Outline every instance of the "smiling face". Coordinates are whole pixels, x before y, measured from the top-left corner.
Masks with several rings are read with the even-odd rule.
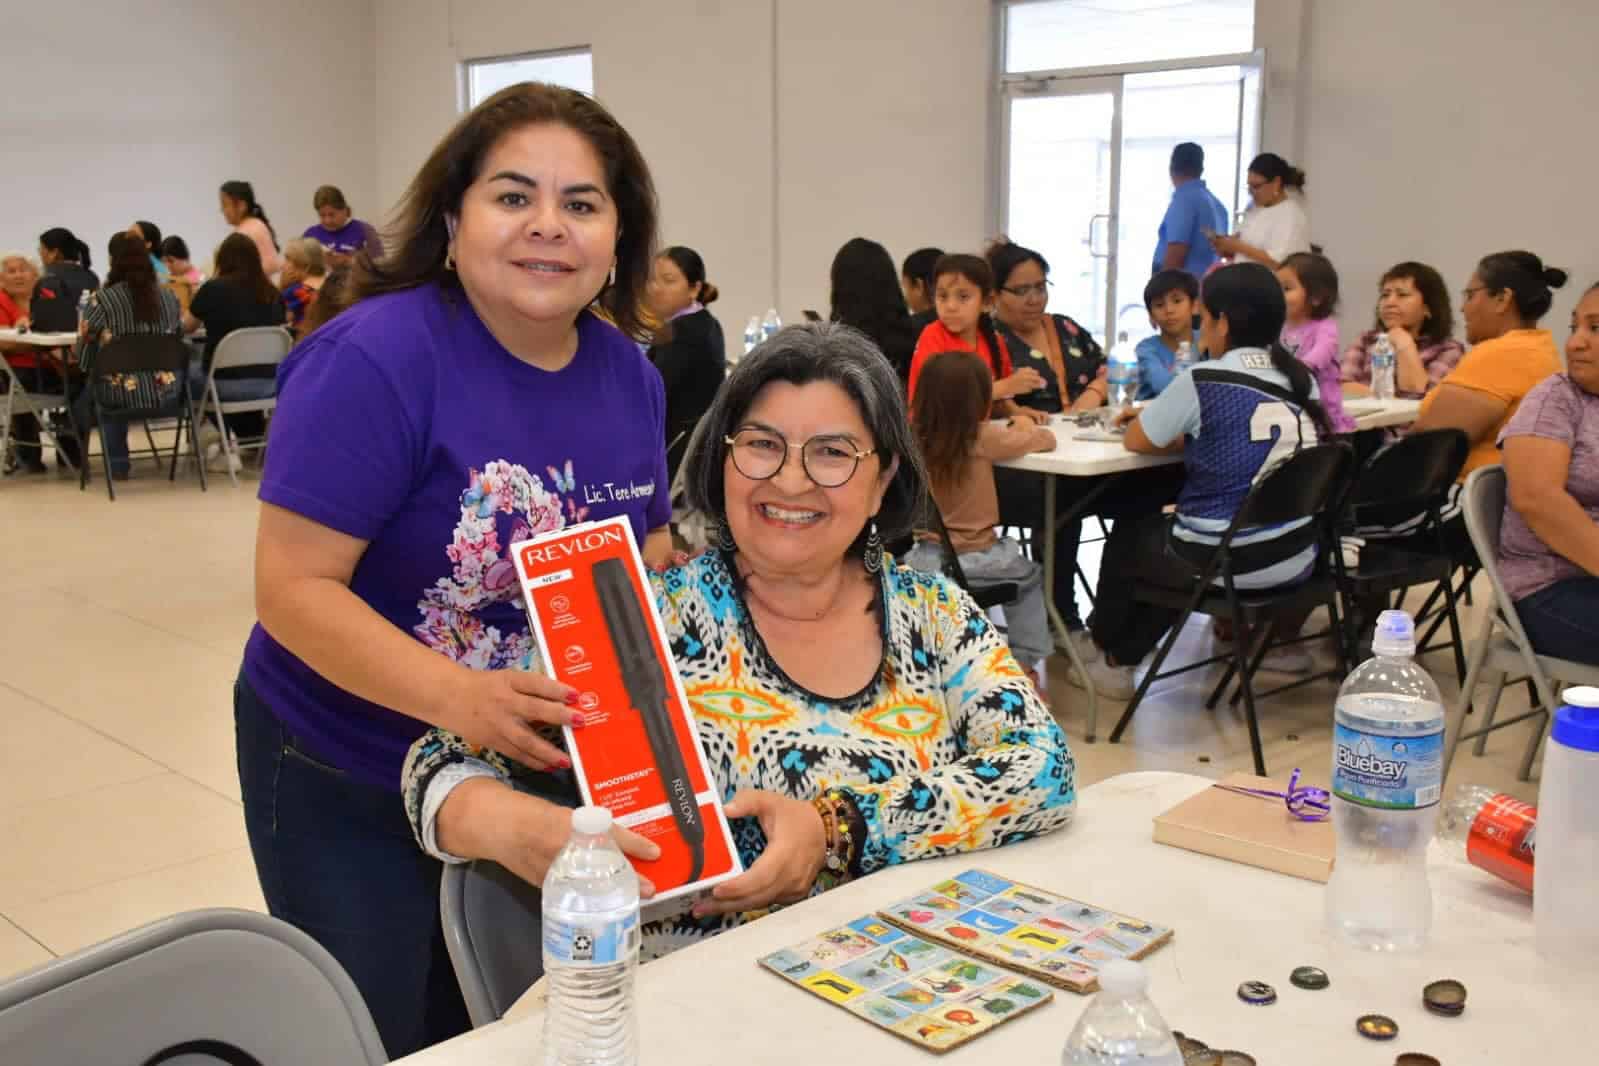
[[[1404,277],[1392,278],[1382,285],[1379,293],[1378,316],[1385,329],[1401,328],[1416,337],[1431,313],[1414,279]]]
[[[702,285],[690,284],[677,264],[669,256],[663,255],[655,259],[646,288],[646,300],[652,312],[665,321],[689,306],[697,298]]]
[[[1308,298],[1305,290],[1301,284],[1296,271],[1288,267],[1278,268],[1276,274],[1283,291],[1286,308],[1286,318],[1291,325],[1303,322],[1308,315]]]
[[[766,575],[817,573],[837,565],[879,507],[897,464],[891,462],[886,469],[876,453],[861,459],[852,477],[838,487],[819,487],[802,468],[801,449],[808,440],[824,438],[811,446],[851,453],[875,450],[875,443],[856,403],[844,389],[831,382],[819,381],[798,385],[777,380],[761,389],[737,429],[762,429],[768,441],[780,435],[791,447],[778,473],[765,480],[753,480],[739,471],[730,447],[724,463],[725,509],[728,525],[739,550],[756,571]]]
[[[953,334],[964,337],[971,335],[977,330],[980,317],[987,305],[980,286],[960,274],[950,273],[939,276],[935,283],[935,308],[939,321]]]
[[[1030,330],[1043,321],[1047,311],[1048,297],[1045,273],[1036,261],[1029,259],[1012,269],[1004,285],[996,295],[996,312],[1001,321],[1011,329],[1025,332]]]
[[[477,176],[465,192],[451,245],[458,275],[475,308],[498,335],[528,327],[569,326],[600,292],[614,263],[619,229],[618,211],[609,193],[602,161],[586,138],[568,126],[541,122],[504,135],[485,155]]]
[[[1177,289],[1165,293],[1154,300],[1150,308],[1151,320],[1165,337],[1185,337],[1192,328],[1192,320],[1195,309],[1194,302],[1185,290]]]
[[[351,211],[347,208],[338,208],[331,205],[325,205],[317,209],[320,225],[325,229],[331,232],[336,232],[348,224],[351,218]]]
[[[1573,313],[1571,331],[1565,347],[1569,376],[1582,388],[1591,394],[1599,395],[1599,286],[1587,291]]]

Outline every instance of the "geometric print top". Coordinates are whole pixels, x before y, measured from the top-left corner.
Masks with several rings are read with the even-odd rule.
[[[1064,735],[982,610],[948,578],[899,566],[887,555],[879,579],[884,659],[875,677],[858,693],[841,699],[824,698],[799,686],[772,660],[752,622],[727,557],[715,550],[650,579],[709,766],[725,803],[742,789],[763,789],[806,801],[827,793],[842,802],[853,829],[848,877],[861,876],[888,865],[1003,845],[1050,831],[1069,822],[1075,803],[1075,766]],[[438,729],[416,742],[405,764],[403,790],[414,831],[425,848],[434,835],[422,823],[427,787],[445,767],[464,767],[548,796],[558,775],[534,773]],[[688,897],[645,911],[643,958],[653,958],[759,916],[767,911],[694,919]],[[767,840],[754,817],[730,821],[735,844],[746,867],[762,854]],[[824,876],[811,893],[831,887]]]

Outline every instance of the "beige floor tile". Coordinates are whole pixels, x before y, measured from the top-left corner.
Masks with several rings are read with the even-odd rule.
[[[21,930],[4,919],[0,919],[0,983],[16,974],[51,960],[53,955]]]
[[[165,773],[167,769],[125,745],[75,721],[0,683],[0,810],[8,810],[109,785],[142,779]]]
[[[3,826],[8,857],[4,876],[0,878],[0,914],[9,914],[15,907],[247,846],[241,808],[196,783],[173,773],[13,808],[6,812]]]
[[[168,915],[201,908],[230,907],[266,912],[248,847],[227,851],[189,862],[10,908],[7,914],[18,927],[57,954],[67,954]]]

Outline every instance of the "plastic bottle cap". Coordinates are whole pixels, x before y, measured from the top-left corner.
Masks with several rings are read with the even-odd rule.
[[[1378,616],[1372,643],[1373,653],[1380,656],[1397,656],[1412,657],[1416,650],[1413,620],[1407,612],[1398,610],[1385,610]]]
[[[613,816],[607,808],[595,806],[584,806],[573,811],[571,823],[574,835],[595,836],[608,833],[613,823]]]
[[[1147,973],[1142,965],[1135,961],[1123,959],[1114,959],[1101,966],[1098,975],[1098,981],[1101,991],[1124,997],[1142,994],[1147,987],[1148,981]]]
[[[1587,687],[1566,690],[1562,697],[1564,704],[1556,712],[1550,738],[1565,747],[1585,752],[1599,752],[1599,689]]]

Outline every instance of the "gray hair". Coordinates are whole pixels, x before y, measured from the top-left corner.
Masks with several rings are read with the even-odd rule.
[[[759,393],[769,384],[780,381],[798,385],[824,381],[838,385],[852,398],[872,437],[879,461],[885,466],[897,458],[900,463],[886,491],[876,520],[882,540],[892,543],[911,534],[925,509],[927,478],[910,426],[896,373],[880,349],[861,332],[839,323],[807,323],[789,326],[750,352],[730,371],[714,402],[695,428],[684,464],[684,485],[689,504],[719,522],[725,521],[725,440],[738,430]],[[864,529],[850,550],[862,551],[866,535]]]
[[[21,260],[31,268],[35,275],[41,274],[41,267],[34,255],[20,250],[5,250],[0,252],[0,267],[8,260],[17,259]]]
[[[323,247],[320,242],[312,238],[300,237],[286,242],[282,253],[284,258],[299,266],[312,276],[326,275],[326,270]]]

